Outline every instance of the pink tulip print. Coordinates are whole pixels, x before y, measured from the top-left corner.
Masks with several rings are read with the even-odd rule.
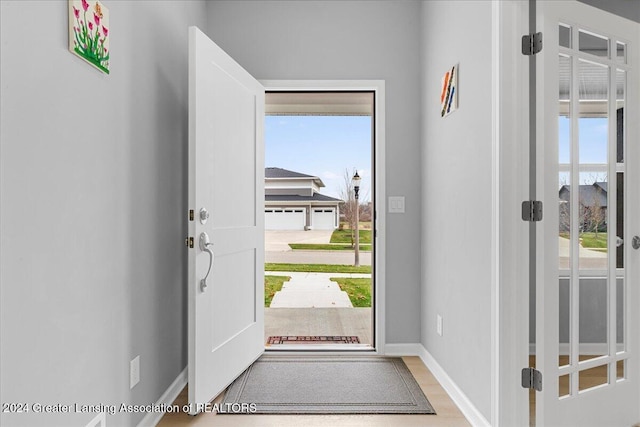
[[[110,57],[109,42],[109,30],[108,9],[101,4],[98,0],[69,0],[69,31],[70,39],[69,50],[90,63],[105,73],[109,75],[109,61]]]

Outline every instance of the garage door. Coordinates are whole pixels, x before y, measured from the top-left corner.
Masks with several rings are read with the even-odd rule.
[[[312,225],[315,230],[331,230],[335,229],[335,209],[313,209]]]
[[[304,209],[297,209],[294,208],[290,209],[265,209],[265,230],[304,230],[305,226],[305,214]]]

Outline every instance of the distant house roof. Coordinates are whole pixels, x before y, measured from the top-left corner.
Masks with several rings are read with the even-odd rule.
[[[304,174],[297,172],[275,167],[265,167],[265,178],[318,178],[315,176]]]
[[[281,168],[273,167],[265,167],[265,179],[277,179],[275,180],[284,179],[282,180],[291,179],[311,179],[319,187],[325,187],[325,185],[322,181],[318,176],[309,175]]]
[[[265,201],[268,202],[270,201],[275,202],[312,202],[310,201],[319,202],[344,202],[340,199],[334,198],[329,196],[323,195],[315,192],[313,196],[287,195],[265,195]]]
[[[597,205],[601,207],[607,207],[607,182],[597,182],[591,185],[579,185],[579,197],[580,203],[584,206],[592,206]],[[563,185],[560,189],[559,194],[561,200],[570,201],[570,185]]]

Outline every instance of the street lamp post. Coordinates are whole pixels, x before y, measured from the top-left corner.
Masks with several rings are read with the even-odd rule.
[[[354,190],[355,202],[355,253],[354,266],[360,266],[359,255],[359,191],[361,178],[356,171],[356,172],[352,179],[353,186]]]

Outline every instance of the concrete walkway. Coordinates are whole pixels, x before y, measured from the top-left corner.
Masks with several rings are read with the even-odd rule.
[[[368,274],[326,273],[291,272],[264,272],[268,275],[287,276],[292,278],[283,284],[282,290],[275,293],[269,308],[349,308],[353,307],[348,295],[346,292],[342,291],[337,283],[330,280],[331,277],[352,277],[367,278],[372,276]]]

